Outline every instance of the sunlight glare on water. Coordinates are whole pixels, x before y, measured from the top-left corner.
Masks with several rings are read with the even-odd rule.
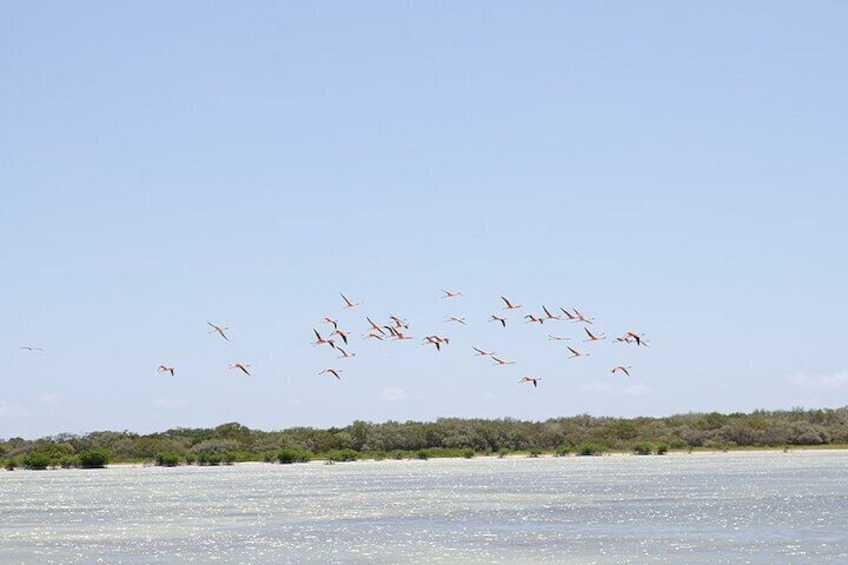
[[[251,463],[225,467],[158,467],[114,466],[104,470],[13,471],[0,473],[0,542],[4,563],[74,564],[211,563],[630,563],[840,563],[848,560],[848,495],[841,475],[848,462],[847,451],[799,451],[684,454],[643,457],[491,458],[282,465]]]

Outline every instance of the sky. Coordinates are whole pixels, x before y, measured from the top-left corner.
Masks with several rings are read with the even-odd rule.
[[[82,2],[16,2],[0,5],[0,368],[0,438],[126,430],[144,433],[233,422],[264,430],[457,417],[543,419],[581,414],[624,417],[848,406],[846,167],[848,148],[847,4],[840,2],[344,2]],[[408,320],[410,341],[367,339],[368,318],[387,325],[391,314]],[[329,338],[328,316],[351,333],[347,360],[314,339],[313,328]],[[521,317],[541,314],[543,305],[557,315],[578,308],[593,324],[560,320],[532,323]],[[647,347],[615,342],[627,330],[644,335]],[[471,348],[476,346],[516,364],[498,367]],[[450,338],[440,351],[421,341],[428,334]],[[228,327],[229,342],[210,332],[207,321]],[[586,344],[585,326],[607,339]],[[509,316],[506,328],[489,321],[493,314]],[[504,312],[502,295],[523,308]],[[249,363],[250,377],[227,366]],[[630,366],[630,376],[610,372],[615,365]],[[539,378],[538,387],[518,382],[524,375]],[[345,309],[340,293],[361,304]],[[175,367],[174,376],[156,371],[161,364]],[[571,359],[567,345],[588,355]],[[341,369],[340,380],[319,371]]]

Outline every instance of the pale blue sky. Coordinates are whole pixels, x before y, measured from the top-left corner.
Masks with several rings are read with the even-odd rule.
[[[848,405],[845,333],[848,242],[846,179],[848,132],[845,23],[848,9],[843,2],[583,3],[455,2],[114,3],[6,2],[0,8],[0,257],[2,265],[0,437],[29,437],[106,429],[146,432],[235,421],[263,429],[459,416],[539,419],[580,413],[624,416]],[[610,338],[632,329],[648,335],[650,348],[581,343],[580,326],[563,322],[524,324],[519,315],[541,313],[541,305],[582,308]],[[364,315],[386,322],[390,313],[409,318],[414,342],[363,342]],[[353,332],[351,360],[308,345],[327,314]],[[501,294],[524,305],[505,330],[485,321],[500,310]],[[498,368],[473,355],[471,345],[494,349],[517,365]],[[548,333],[564,335],[592,356],[568,360],[565,344],[548,341]],[[421,336],[436,333],[454,338],[441,354],[420,344]],[[230,326],[231,343],[207,333],[207,320]],[[252,365],[249,379],[226,369],[236,361]],[[619,362],[633,367],[630,379],[608,373]],[[343,312],[339,291],[364,304]],[[331,365],[343,370],[341,382],[317,372]],[[537,389],[516,383],[523,374],[542,378]],[[468,317],[467,328],[443,322],[448,314]],[[440,299],[443,287],[464,292],[460,299]],[[175,378],[155,372],[160,363],[176,366]]]

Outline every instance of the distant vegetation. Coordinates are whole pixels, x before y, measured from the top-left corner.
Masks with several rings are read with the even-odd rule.
[[[691,413],[660,418],[644,417],[628,419],[579,415],[536,422],[511,419],[476,419],[442,418],[432,422],[395,422],[376,423],[356,421],[346,427],[322,429],[300,427],[277,431],[252,430],[238,423],[227,423],[212,429],[179,428],[146,435],[109,431],[93,432],[82,436],[66,434],[35,440],[13,438],[0,441],[0,460],[6,468],[42,469],[60,467],[102,468],[109,462],[142,462],[165,466],[188,464],[218,465],[250,460],[288,464],[317,459],[342,462],[365,458],[382,459],[457,457],[519,453],[535,456],[545,453],[556,455],[596,455],[611,452],[662,454],[669,450],[726,449],[741,447],[767,447],[848,445],[848,407],[834,409],[771,411],[757,411],[750,413]]]

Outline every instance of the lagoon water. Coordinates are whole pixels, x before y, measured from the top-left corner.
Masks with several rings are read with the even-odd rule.
[[[158,467],[113,466],[104,470],[0,471],[0,564],[125,564],[418,563],[741,564],[848,563],[848,451],[794,451],[673,454],[662,456],[491,458],[284,465],[242,464],[229,467]]]

